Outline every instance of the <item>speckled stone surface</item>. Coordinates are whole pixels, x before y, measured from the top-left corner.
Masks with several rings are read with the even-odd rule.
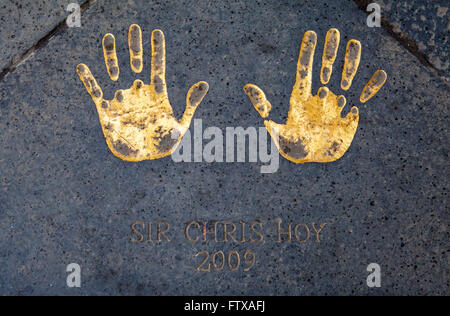
[[[7,295],[143,295],[389,295],[448,295],[448,216],[447,197],[449,172],[448,161],[448,86],[401,46],[382,28],[367,28],[365,14],[351,1],[195,1],[105,1],[92,4],[82,16],[83,27],[70,29],[58,35],[0,82],[0,294]],[[301,39],[306,30],[315,30],[319,38],[313,90],[319,89],[320,57],[326,32],[331,26],[341,30],[342,42],[329,88],[339,94],[339,78],[343,63],[343,46],[353,37],[362,41],[361,66],[351,90],[346,95],[349,103],[359,106],[360,124],[352,146],[342,159],[332,163],[295,165],[281,158],[278,173],[260,174],[261,163],[175,163],[169,158],[130,164],[113,157],[105,143],[94,104],[76,75],[75,66],[82,62],[90,66],[107,98],[112,98],[115,89],[130,87],[134,80],[149,78],[149,52],[145,56],[145,71],[136,77],[130,70],[127,43],[128,26],[138,23],[144,31],[144,50],[150,51],[150,32],[157,27],[165,32],[167,53],[167,78],[170,101],[178,118],[184,110],[186,93],[191,85],[203,79],[209,83],[210,91],[195,114],[195,119],[203,119],[203,127],[263,126],[263,122],[242,90],[244,83],[255,83],[263,89],[273,106],[271,119],[281,122],[286,119]],[[264,241],[260,243],[189,243],[184,237],[184,225],[192,221],[262,221]],[[194,255],[200,250],[254,251],[257,263],[251,270],[195,272],[201,260]],[[276,243],[276,224],[280,219],[285,226],[289,223],[327,223],[320,236],[322,242]],[[166,221],[170,223],[170,243],[132,243],[131,224],[136,221]],[[117,84],[109,80],[102,57],[101,39],[108,31],[116,35],[121,76]],[[376,69],[385,69],[389,81],[375,98],[363,106],[358,102],[360,91]],[[82,288],[74,289],[66,287],[66,265],[75,262],[82,267]],[[366,286],[367,265],[378,262],[382,270],[382,287],[373,289]],[[449,60],[442,54],[442,65]]]
[[[0,5],[0,57],[0,70],[2,70],[18,60],[26,51],[60,23],[68,14],[65,10],[70,1],[66,0],[3,0]]]
[[[448,79],[450,75],[449,66],[449,35],[450,27],[449,20],[450,16],[449,7],[449,2],[445,0],[439,1],[406,1],[383,0],[379,1],[382,11],[382,16],[385,16],[395,29],[392,30],[401,36],[405,36],[417,44],[418,51],[426,56],[426,59],[438,70],[440,74]]]

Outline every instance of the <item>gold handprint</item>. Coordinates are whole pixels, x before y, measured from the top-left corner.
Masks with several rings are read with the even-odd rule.
[[[157,159],[170,155],[176,148],[189,127],[196,109],[208,92],[209,87],[206,82],[199,82],[191,87],[186,98],[187,107],[180,123],[175,119],[168,97],[165,78],[165,39],[162,30],[153,30],[152,37],[151,81],[148,86],[140,80],[136,80],[130,89],[117,91],[113,100],[105,100],[101,89],[88,67],[83,64],[78,65],[77,72],[96,105],[100,121],[107,144],[113,154],[121,159],[128,161],[137,161]],[[130,52],[130,62],[132,70],[136,73],[140,73],[143,68],[142,32],[139,26],[134,24],[130,27],[128,37]],[[113,34],[106,34],[102,42],[107,71],[112,81],[117,81],[119,77],[119,70],[115,40]]]
[[[273,139],[281,155],[294,163],[319,162],[323,163],[335,161],[343,156],[350,146],[357,129],[359,118],[358,107],[353,107],[348,115],[342,119],[341,113],[346,103],[345,96],[337,96],[326,87],[321,87],[316,96],[311,95],[313,62],[317,39],[317,33],[308,30],[303,37],[297,69],[297,76],[290,101],[290,108],[286,125],[281,125],[269,120],[265,120],[265,125]],[[321,81],[323,85],[327,85],[331,77],[340,41],[340,32],[336,29],[330,29],[327,34],[325,46],[322,60]],[[346,48],[344,69],[342,74],[341,87],[345,91],[350,88],[359,66],[361,54],[361,45],[359,41],[350,40]],[[244,85],[244,90],[257,110],[263,118],[267,118],[271,110],[271,105],[264,93],[260,88],[252,84]],[[370,99],[379,91],[386,81],[388,75],[382,70],[378,70],[369,81],[361,94],[360,100],[363,104]]]

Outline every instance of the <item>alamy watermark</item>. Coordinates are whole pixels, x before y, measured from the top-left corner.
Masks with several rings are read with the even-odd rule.
[[[66,20],[66,22],[69,28],[77,27],[81,27],[81,8],[79,4],[77,3],[71,3],[67,6],[66,11],[71,12],[71,13]]]
[[[381,268],[379,264],[375,263],[371,263],[367,268],[367,272],[370,272],[369,276],[368,276],[366,281],[369,288],[380,288],[381,286]]]
[[[367,18],[367,26],[372,28],[375,27],[381,27],[381,8],[379,4],[375,3],[370,3],[367,8],[366,12],[371,12]]]
[[[171,156],[174,162],[205,162],[210,163],[214,162],[219,163],[247,162],[254,163],[260,162],[267,165],[261,166],[260,173],[274,173],[278,171],[279,167],[279,154],[273,139],[269,136],[265,127],[256,128],[252,127],[245,128],[241,127],[227,127],[225,130],[225,136],[221,129],[217,127],[208,127],[203,130],[203,123],[201,119],[195,119],[193,125],[193,134],[188,130],[178,146]],[[175,132],[170,136],[174,139],[179,139],[180,132]],[[271,147],[269,152],[268,140],[270,141]],[[277,135],[273,131],[272,136]]]
[[[67,266],[66,271],[66,272],[70,274],[68,275],[66,281],[67,287],[72,288],[80,288],[81,286],[81,266],[75,263],[72,263]]]

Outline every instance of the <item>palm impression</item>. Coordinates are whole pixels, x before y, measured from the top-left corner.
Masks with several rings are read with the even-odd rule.
[[[290,108],[286,124],[282,125],[269,120],[265,120],[265,125],[282,156],[295,163],[318,162],[323,163],[335,161],[343,156],[350,146],[357,129],[359,118],[359,112],[357,107],[352,107],[348,115],[342,118],[341,113],[346,103],[346,99],[343,95],[337,96],[325,86],[320,88],[316,96],[311,94],[313,62],[317,40],[317,34],[312,31],[307,31],[303,38],[298,62],[296,80],[290,100]],[[332,74],[340,42],[340,32],[336,29],[330,29],[326,36],[320,79],[323,85],[328,84]],[[345,91],[349,90],[359,66],[361,55],[361,43],[356,40],[350,40],[347,45],[346,50],[344,68],[342,73],[341,88]],[[260,88],[252,84],[244,85],[244,90],[257,110],[263,118],[268,118],[272,106]],[[364,103],[376,95],[386,81],[388,75],[382,70],[377,70],[361,93],[360,101]]]
[[[181,121],[176,120],[168,97],[165,78],[165,39],[162,30],[154,30],[152,34],[151,79],[148,85],[140,80],[136,80],[130,89],[116,91],[114,100],[105,100],[101,89],[88,67],[83,64],[78,65],[77,72],[96,105],[100,121],[107,144],[113,154],[123,160],[130,161],[137,161],[157,159],[170,155],[174,152],[190,125],[196,109],[208,92],[209,87],[206,82],[199,82],[191,87],[186,98],[187,107]],[[140,73],[143,68],[142,32],[140,27],[135,24],[129,28],[128,40],[130,52],[130,62],[132,70],[136,73]],[[116,51],[115,37],[111,34],[106,34],[103,39],[102,43],[107,71],[111,80],[117,81],[120,73]]]

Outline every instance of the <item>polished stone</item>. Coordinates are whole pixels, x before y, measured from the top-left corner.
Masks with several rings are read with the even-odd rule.
[[[99,0],[83,13],[81,28],[68,29],[54,38],[0,82],[0,294],[193,295],[293,295],[330,294],[353,295],[448,295],[448,215],[447,200],[448,178],[448,86],[442,79],[425,67],[382,28],[367,28],[365,15],[353,1],[195,1],[142,1]],[[171,158],[135,163],[124,162],[113,156],[105,143],[94,104],[74,71],[79,63],[88,64],[109,99],[117,88],[129,88],[135,79],[149,79],[150,32],[157,27],[165,32],[167,55],[167,79],[170,101],[178,118],[184,110],[186,93],[191,85],[201,80],[209,82],[210,90],[194,116],[207,127],[263,126],[263,122],[242,90],[244,83],[255,83],[264,90],[273,107],[270,119],[281,123],[287,116],[301,39],[305,31],[314,29],[318,33],[318,57],[322,52],[325,34],[331,26],[341,30],[342,42],[330,88],[338,94],[345,42],[355,37],[362,42],[361,68],[346,99],[359,107],[360,124],[352,145],[344,157],[334,163],[297,165],[281,158],[279,171],[273,174],[260,174],[261,163],[174,163]],[[263,222],[264,241],[259,243],[191,243],[184,238],[184,226],[191,221]],[[257,263],[251,270],[198,272],[201,257],[194,257],[199,250],[228,252],[253,250]],[[132,243],[131,224],[136,221],[169,222],[171,243]],[[312,224],[328,223],[320,234],[320,244],[311,237],[307,242],[277,243],[276,226],[282,220],[281,225],[307,223],[313,237]],[[130,70],[127,42],[128,26],[138,23],[144,31],[144,72],[136,77]],[[101,47],[101,37],[109,31],[116,36],[121,76],[117,83],[111,82],[106,72]],[[389,81],[375,98],[363,105],[358,102],[361,89],[377,69],[385,69]],[[82,267],[82,288],[69,290],[66,285],[66,265],[75,262]],[[382,269],[382,288],[373,289],[366,286],[367,265],[378,262]],[[319,89],[320,58],[316,57],[314,91]]]

